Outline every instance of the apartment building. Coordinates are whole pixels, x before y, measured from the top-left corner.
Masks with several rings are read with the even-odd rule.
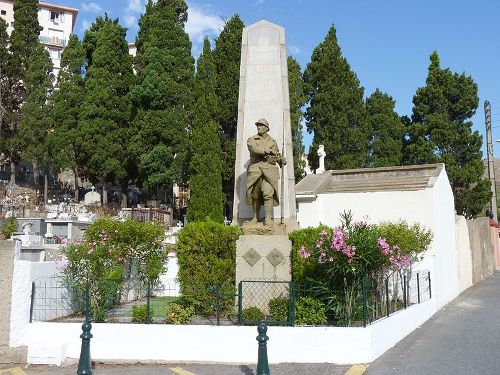
[[[54,68],[54,74],[57,75],[59,71],[61,54],[66,45],[75,25],[78,9],[52,4],[41,2],[39,3],[38,18],[39,22],[42,29],[39,36],[40,43],[42,43],[49,52]],[[7,31],[9,36],[13,29],[14,21],[13,0],[0,0],[0,17],[4,19],[7,23]]]

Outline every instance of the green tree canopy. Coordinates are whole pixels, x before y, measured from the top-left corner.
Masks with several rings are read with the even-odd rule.
[[[408,164],[434,163],[438,162],[445,163],[446,169],[455,198],[455,208],[458,214],[462,214],[469,218],[477,216],[491,197],[489,182],[483,178],[483,167],[481,150],[482,136],[476,131],[471,131],[472,123],[470,119],[475,113],[479,103],[477,86],[471,77],[464,74],[453,73],[447,68],[442,70],[437,52],[433,52],[430,57],[430,63],[425,87],[418,88],[413,100],[413,108],[412,121],[408,128],[407,135],[407,143],[405,159]]]
[[[393,166],[397,166],[401,165],[402,161],[404,126],[398,114],[394,110],[395,102],[388,94],[381,92],[378,88],[372,95],[366,99],[366,108],[369,124],[372,130],[370,165],[374,167]]]
[[[188,220],[193,221],[201,221],[210,220],[218,222],[223,222],[223,204],[224,198],[222,190],[222,174],[221,170],[222,164],[221,157],[222,151],[218,133],[218,125],[214,118],[218,115],[219,101],[215,93],[217,79],[216,68],[209,40],[205,37],[202,53],[198,59],[196,77],[196,91],[197,99],[194,112],[191,149],[190,176],[189,184],[190,188],[190,199],[188,209]]]
[[[3,121],[5,114],[5,102],[4,98],[9,88],[8,83],[8,62],[9,54],[8,52],[9,40],[7,32],[7,25],[5,21],[0,17],[0,146],[3,151],[4,148],[2,142],[5,138],[4,134],[4,130]]]
[[[355,73],[351,71],[349,64],[343,56],[337,41],[336,30],[332,25],[324,41],[319,44],[314,50],[311,59],[304,72],[304,79],[310,104],[305,115],[308,132],[314,132],[313,144],[309,154],[315,168],[315,150],[322,143],[326,152],[325,169],[343,169],[363,167],[366,163],[368,151],[368,141],[371,134],[368,124],[363,99],[364,90],[361,86]]]
[[[194,60],[191,55],[191,43],[183,25],[187,19],[186,6],[183,0],[158,1],[154,2],[150,0],[147,4],[145,13],[141,17],[139,23],[140,28],[136,39],[137,53],[136,63],[137,83],[132,87],[130,96],[133,106],[133,134],[129,150],[134,159],[142,184],[150,190],[161,188],[182,181],[186,165],[186,158],[189,144],[187,131],[190,127],[190,111],[192,104],[194,69]],[[162,163],[156,162],[159,154],[168,157]]]
[[[50,161],[46,142],[48,133],[50,129],[49,117],[47,115],[48,110],[47,99],[53,87],[52,63],[48,53],[41,44],[37,44],[30,55],[29,63],[29,67],[26,73],[26,79],[24,83],[26,91],[26,100],[22,108],[22,117],[19,128],[17,140],[24,159],[34,162],[42,162],[47,165]]]
[[[44,192],[44,202],[47,202],[47,198],[48,170],[51,169],[52,157],[52,150],[48,142],[49,134],[52,130],[50,126],[49,116],[47,116],[49,110],[48,99],[53,87],[53,83],[54,77],[52,73],[53,66],[48,52],[41,44],[37,44],[33,50],[29,60],[28,69],[26,73],[26,78],[24,82],[26,98],[21,111],[22,115],[17,135],[15,140],[19,148],[22,158],[33,163],[34,178],[35,186],[38,187],[39,178],[39,170],[38,166],[42,164],[45,166],[45,178],[46,182]]]
[[[79,169],[83,164],[81,157],[81,152],[78,147],[77,139],[78,119],[84,96],[84,81],[83,74],[86,62],[85,55],[85,50],[77,36],[73,34],[69,39],[68,44],[62,53],[59,72],[56,89],[50,98],[50,116],[52,132],[49,133],[48,142],[52,151],[52,165],[56,172],[70,167],[75,173],[77,178],[79,174]]]
[[[104,181],[111,181],[115,178],[122,180],[127,178],[126,166],[128,161],[127,146],[129,135],[130,101],[128,94],[133,77],[131,57],[128,52],[128,45],[125,39],[126,29],[120,26],[117,19],[113,21],[107,17],[102,22],[100,28],[96,30],[96,41],[95,48],[92,54],[92,63],[87,69],[84,87],[84,102],[81,107],[77,133],[78,144],[84,164],[82,169],[85,176],[93,181],[101,177]]]
[[[295,179],[296,184],[304,177],[305,173],[304,168],[306,163],[302,160],[302,156],[304,153],[304,146],[302,142],[302,124],[304,117],[303,107],[307,102],[307,97],[304,86],[300,65],[293,57],[289,56],[287,61],[288,69],[289,90],[290,100],[290,116],[292,137],[293,149],[293,156]]]
[[[14,21],[13,30],[11,34],[9,47],[10,53],[7,60],[8,65],[6,70],[8,79],[7,86],[7,90],[2,92],[4,96],[2,101],[5,109],[3,132],[2,136],[3,140],[2,146],[10,158],[11,164],[11,181],[15,183],[15,163],[19,160],[22,149],[22,142],[19,138],[18,130],[22,116],[22,108],[26,99],[27,72],[31,61],[37,60],[32,58],[33,51],[39,44],[38,39],[41,28],[38,21],[38,0],[16,0],[13,5],[14,17]]]
[[[240,17],[236,14],[225,23],[224,27],[216,41],[214,55],[218,78],[217,80],[216,93],[220,100],[219,114],[217,120],[220,126],[220,135],[223,152],[222,156],[223,184],[224,193],[227,201],[233,203],[234,185],[236,138],[238,111],[239,84],[242,34],[244,24]]]

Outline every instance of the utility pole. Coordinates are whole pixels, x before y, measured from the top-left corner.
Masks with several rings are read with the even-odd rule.
[[[493,213],[495,222],[498,222],[497,209],[496,191],[495,176],[494,168],[493,149],[492,141],[491,120],[491,106],[490,102],[486,100],[484,103],[485,119],[487,142],[488,171],[492,196],[490,204],[490,208]]]

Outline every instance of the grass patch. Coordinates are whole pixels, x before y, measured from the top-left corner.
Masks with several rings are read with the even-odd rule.
[[[163,296],[161,297],[151,297],[150,302],[150,308],[153,312],[153,317],[165,318],[167,305],[171,303],[179,300],[179,297]],[[134,303],[136,305],[146,305],[146,298],[139,300]],[[132,311],[130,306],[130,310],[127,310],[124,314],[124,316],[132,317]]]

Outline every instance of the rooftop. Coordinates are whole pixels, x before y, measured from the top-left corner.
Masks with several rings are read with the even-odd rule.
[[[444,168],[444,164],[427,164],[419,165],[390,167],[368,168],[326,171],[321,174],[310,174],[303,178],[296,186],[296,194],[300,195],[321,194],[343,192],[364,192],[387,191],[411,191],[422,190],[433,186],[436,178]]]

